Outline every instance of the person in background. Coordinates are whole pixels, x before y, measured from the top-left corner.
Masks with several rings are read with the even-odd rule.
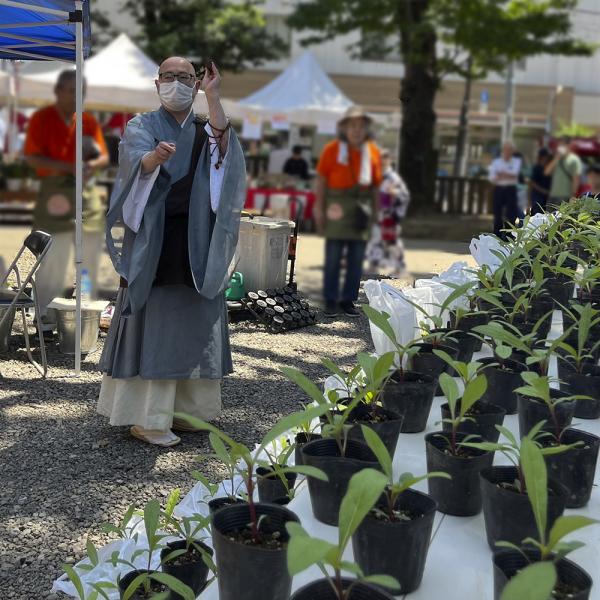
[[[379,191],[379,218],[378,223],[374,224],[371,239],[367,248],[367,259],[371,269],[375,271],[383,267],[390,270],[393,275],[400,277],[406,274],[406,268],[403,243],[401,237],[403,220],[410,202],[410,193],[406,185],[398,173],[393,168],[390,154],[388,150],[382,150],[381,155],[383,178]]]
[[[583,169],[583,165],[581,160],[573,150],[573,143],[570,137],[562,137],[559,143],[556,154],[552,160],[548,163],[545,169],[545,174],[552,177],[552,182],[549,200],[547,206],[547,210],[555,210],[563,202],[569,200],[577,195],[581,181],[581,177]]]
[[[283,167],[283,173],[288,175],[297,177],[303,180],[309,180],[309,166],[307,161],[302,156],[302,147],[296,144],[292,149],[292,156],[287,159]]]
[[[324,148],[317,166],[317,178],[315,192],[314,220],[318,231],[323,232],[326,239],[324,281],[325,317],[336,317],[340,308],[348,317],[358,317],[359,313],[354,305],[358,295],[366,247],[377,210],[379,189],[382,180],[381,159],[377,146],[370,140],[369,128],[372,121],[362,108],[354,106],[349,108],[338,124],[338,139],[327,144]],[[346,263],[345,282],[340,296],[340,274],[344,252]]]
[[[52,246],[38,271],[36,285],[43,320],[50,331],[55,325],[46,319],[46,307],[54,298],[63,294],[74,239],[75,195],[75,93],[76,74],[74,70],[64,70],[59,75],[54,89],[56,100],[54,105],[35,111],[28,124],[24,153],[28,164],[36,170],[37,177],[41,179],[41,189],[34,209],[33,228],[49,232],[53,237]],[[106,144],[100,126],[92,114],[85,112],[83,116],[83,164],[84,180],[83,203],[83,267],[89,274],[92,286],[92,296],[95,292],[98,267],[103,243],[104,221],[104,210],[100,196],[91,179],[93,172],[106,166],[109,160]]]
[[[587,174],[587,178],[588,188],[585,195],[589,197],[596,197],[600,195],[600,163],[594,163],[589,166]]]
[[[547,200],[549,198],[552,181],[552,177],[545,174],[545,169],[548,164],[552,160],[552,156],[547,148],[542,148],[538,151],[536,164],[532,167],[531,177],[527,181],[530,191],[530,196],[531,216],[546,211]]]
[[[514,155],[515,150],[512,142],[505,142],[502,147],[501,156],[493,160],[489,168],[489,178],[494,186],[493,193],[494,234],[504,239],[505,235],[502,230],[510,225],[514,225],[518,217],[517,186],[522,160]]]

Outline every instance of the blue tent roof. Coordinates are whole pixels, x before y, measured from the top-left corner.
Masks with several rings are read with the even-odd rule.
[[[75,0],[0,0],[0,59],[41,60],[52,59],[75,62],[75,23],[69,23],[68,13],[75,11]],[[90,54],[90,37],[89,0],[83,0],[83,42],[84,58]],[[46,8],[50,12],[43,12]]]

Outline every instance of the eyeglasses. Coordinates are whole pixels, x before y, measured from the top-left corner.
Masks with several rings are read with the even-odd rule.
[[[167,71],[159,74],[159,80],[166,82],[172,82],[176,79],[182,83],[187,85],[191,85],[196,79],[195,75],[185,72],[179,72],[177,73],[173,72]]]

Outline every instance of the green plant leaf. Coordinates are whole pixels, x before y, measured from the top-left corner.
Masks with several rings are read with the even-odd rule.
[[[80,600],[85,600],[85,596],[83,586],[81,580],[79,576],[72,565],[68,564],[63,564],[63,569],[67,575],[69,579],[74,586],[79,596]]]
[[[461,401],[460,410],[462,416],[464,416],[483,395],[487,388],[487,377],[483,374],[479,374],[476,378],[468,382],[465,387]]]
[[[323,415],[329,408],[325,403],[317,406],[309,406],[304,410],[295,412],[288,415],[279,420],[267,433],[264,437],[259,448],[257,454],[269,444],[281,436],[294,428],[299,427],[304,421],[311,421]]]
[[[459,397],[459,391],[458,386],[454,378],[447,373],[442,373],[439,378],[439,384],[449,404],[454,418],[455,409],[457,401]]]
[[[169,517],[171,517],[175,508],[179,502],[181,496],[181,492],[180,488],[175,488],[170,494],[165,505],[165,514]]]
[[[281,367],[280,370],[289,380],[293,382],[299,387],[314,401],[318,404],[326,403],[326,401],[321,390],[309,379],[300,371],[297,369],[289,367]]]
[[[282,470],[283,473],[288,472],[293,472],[312,477],[321,481],[328,482],[328,477],[326,473],[316,467],[311,466],[307,465],[297,465],[292,467],[288,467]]]
[[[89,538],[86,543],[86,551],[92,565],[96,566],[99,562],[98,554],[95,546]]]
[[[287,548],[287,561],[289,574],[293,576],[305,570],[314,564],[328,562],[327,557],[338,552],[335,545],[323,540],[309,536],[299,523],[291,522],[287,522],[286,528],[290,536]]]
[[[172,591],[185,599],[183,600],[195,600],[196,597],[192,589],[175,577],[163,572],[155,572],[150,575],[152,579],[167,586]]]
[[[560,541],[569,534],[590,525],[599,523],[599,521],[584,516],[576,515],[570,515],[566,516],[560,516],[555,522],[550,531],[548,543],[548,549],[551,553]]]
[[[557,576],[555,567],[553,563],[544,561],[532,564],[523,569],[519,573],[509,580],[501,595],[501,600],[549,600],[556,583]]]
[[[149,575],[146,573],[141,573],[137,575],[129,585],[123,594],[121,600],[129,600],[138,589],[141,584],[149,579]]]
[[[389,482],[392,482],[393,478],[393,474],[392,459],[387,449],[378,434],[370,427],[365,425],[361,425],[361,429],[366,443],[377,458]]]
[[[359,525],[381,495],[387,483],[387,477],[379,471],[367,468],[352,476],[346,493],[341,503],[339,517],[339,557],[343,554],[344,549]]]
[[[375,327],[379,328],[394,345],[398,346],[396,335],[393,328],[390,323],[390,315],[384,312],[380,312],[368,305],[363,305],[362,309],[369,320]]]
[[[526,436],[521,441],[520,458],[528,495],[533,511],[538,531],[540,541],[545,544],[546,536],[548,492],[548,487],[547,470],[545,461],[539,448],[536,443]]]
[[[144,506],[144,525],[147,538],[151,548],[156,537],[156,533],[158,528],[160,517],[160,504],[158,500],[152,499]]]
[[[383,587],[398,591],[401,591],[401,587],[399,582],[394,578],[390,576],[386,575],[369,575],[371,576],[366,576],[361,579],[364,583],[369,583]]]

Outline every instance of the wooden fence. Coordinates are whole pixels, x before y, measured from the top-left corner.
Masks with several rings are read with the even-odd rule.
[[[435,205],[440,213],[455,215],[480,215],[492,213],[492,185],[488,180],[480,178],[471,178],[463,177],[443,176],[436,178]]]

